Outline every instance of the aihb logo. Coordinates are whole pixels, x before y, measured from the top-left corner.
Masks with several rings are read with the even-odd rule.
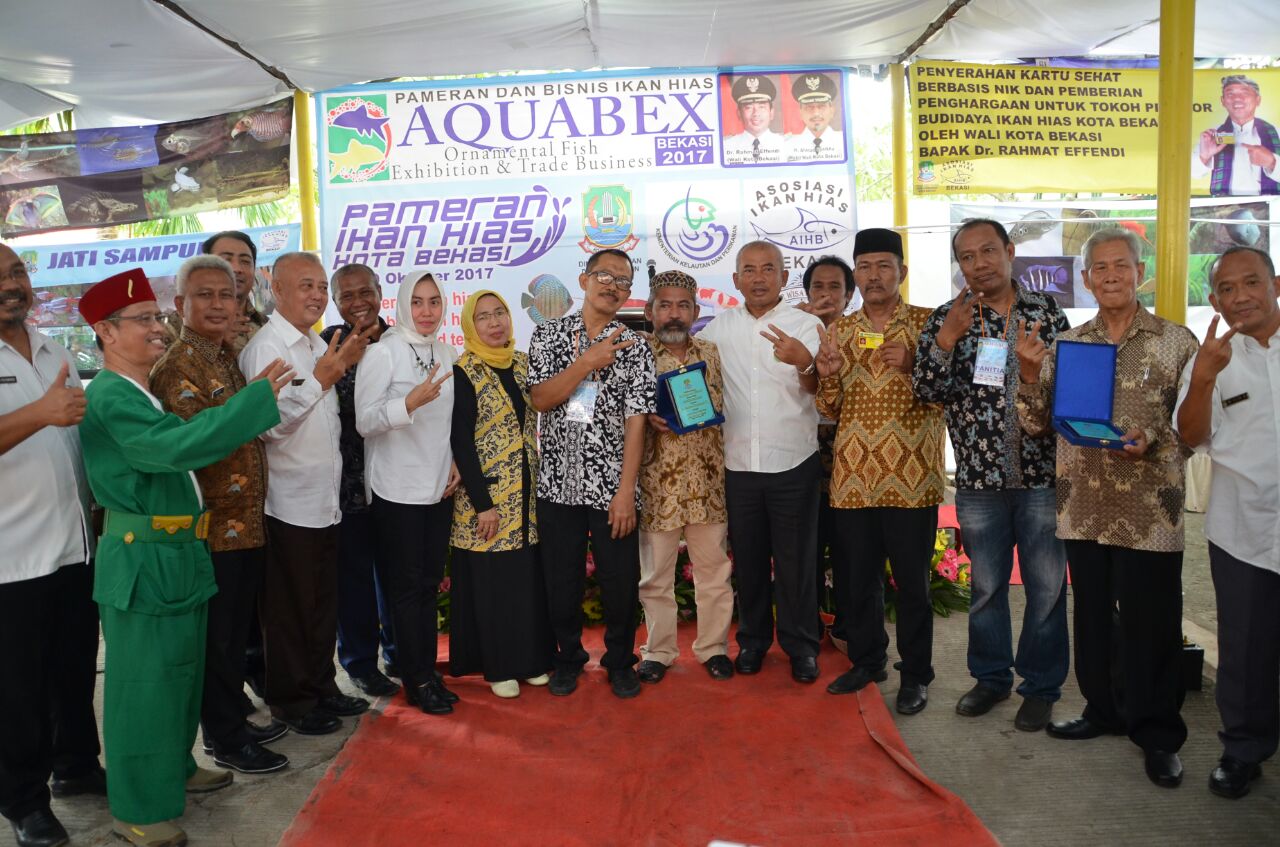
[[[353,97],[330,97],[326,99],[326,115],[328,179],[331,184],[355,183],[390,179],[387,171],[392,145],[392,132],[386,109],[386,94]]]
[[[638,238],[633,234],[634,216],[632,210],[631,191],[622,185],[591,186],[583,195],[583,217],[584,239],[578,244],[587,254],[609,248],[630,251],[638,244]]]
[[[726,227],[716,222],[716,208],[709,200],[693,197],[690,185],[684,197],[676,201],[666,212],[656,233],[656,240],[665,254],[676,263],[692,269],[705,268],[716,262],[730,250],[737,236],[737,227]]]

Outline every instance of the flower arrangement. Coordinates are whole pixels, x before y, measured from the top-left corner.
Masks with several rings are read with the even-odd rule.
[[[948,618],[953,611],[968,611],[971,597],[970,578],[970,566],[967,560],[962,559],[955,545],[954,530],[938,529],[935,538],[934,552],[930,564],[929,590],[931,604],[934,614]],[[885,605],[887,618],[891,621],[896,621],[896,584],[886,563],[886,584]]]

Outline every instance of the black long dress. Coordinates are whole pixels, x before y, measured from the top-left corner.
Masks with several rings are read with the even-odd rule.
[[[542,568],[536,544],[529,545],[527,522],[522,530],[524,546],[510,551],[482,552],[451,548],[450,675],[458,676],[480,672],[488,682],[531,678],[547,672],[551,668],[552,638],[548,619]],[[493,506],[474,440],[477,421],[476,390],[463,370],[455,365],[453,378],[455,391],[451,437],[453,455],[466,491],[478,513]],[[493,368],[512,402],[522,429],[528,410],[512,369]],[[527,516],[533,483],[527,458],[522,450],[522,514]]]

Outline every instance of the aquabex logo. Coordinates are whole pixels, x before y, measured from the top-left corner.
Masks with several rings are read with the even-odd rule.
[[[640,242],[633,232],[634,220],[631,191],[622,185],[591,186],[583,195],[583,222],[584,238],[579,244],[580,248],[589,253],[608,248],[630,251]]]
[[[392,146],[392,131],[386,109],[386,94],[361,96],[335,96],[326,98],[326,128],[328,171],[328,181],[332,184],[357,183],[389,179],[388,167]]]

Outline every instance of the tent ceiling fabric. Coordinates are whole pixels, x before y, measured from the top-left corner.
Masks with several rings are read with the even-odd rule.
[[[384,0],[273,0],[171,0],[199,26],[153,0],[43,0],[12,4],[0,33],[0,126],[12,126],[66,107],[76,108],[78,126],[102,126],[167,121],[229,111],[269,101],[288,89],[257,62],[282,72],[298,87],[312,91],[376,79],[562,68],[769,65],[790,63],[848,65],[885,63],[902,53],[950,6],[948,0],[744,0],[692,3],[682,0],[654,0],[641,4],[619,0]],[[921,58],[1003,60],[1037,56],[1157,54],[1159,0],[972,0],[918,54]],[[1196,53],[1205,56],[1273,55],[1280,43],[1280,1],[1233,0],[1230,14],[1203,0],[1198,4]],[[218,39],[238,43],[251,59]]]

